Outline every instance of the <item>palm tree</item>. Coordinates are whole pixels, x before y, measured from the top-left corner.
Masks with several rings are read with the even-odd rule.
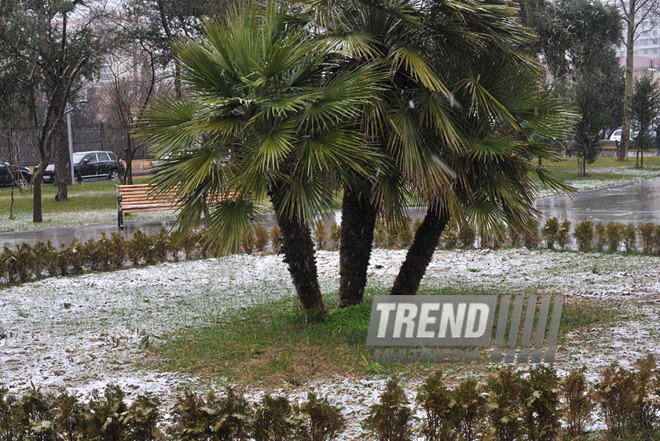
[[[462,118],[468,149],[448,157],[447,161],[457,173],[451,193],[463,206],[464,222],[474,222],[481,227],[497,231],[508,223],[524,229],[528,219],[534,215],[533,205],[537,183],[562,191],[571,191],[570,187],[563,183],[540,165],[557,157],[549,141],[564,136],[576,119],[576,114],[545,90],[539,70],[510,62],[507,56],[493,48],[465,65],[464,79],[457,83],[455,98],[464,105]],[[443,193],[428,202],[427,214],[417,231],[404,262],[390,292],[393,295],[414,295],[417,291],[440,237],[451,217],[447,204],[447,193]]]
[[[270,2],[264,10],[253,6],[234,11],[221,23],[205,22],[203,38],[181,42],[175,47],[185,92],[182,99],[162,98],[143,116],[138,133],[164,161],[156,178],[158,191],[175,190],[183,205],[178,217],[179,232],[200,226],[203,219],[209,243],[224,251],[237,249],[242,233],[251,227],[256,203],[263,200],[271,201],[281,231],[282,251],[296,289],[299,304],[308,319],[322,315],[325,309],[318,282],[313,244],[308,224],[327,206],[332,196],[333,183],[342,180],[347,167],[359,176],[369,177],[377,157],[364,143],[351,121],[359,117],[364,106],[374,98],[380,76],[378,66],[372,65],[338,69],[335,53],[328,49],[319,50],[307,30],[289,18],[287,5]]]
[[[500,138],[503,124],[519,132],[520,127],[508,108],[489,96],[478,76],[472,76],[484,56],[492,52],[512,66],[506,73],[515,85],[516,70],[539,73],[539,65],[516,48],[533,40],[534,35],[517,23],[516,10],[511,4],[474,0],[416,2],[405,0],[351,0],[340,2],[313,0],[306,3],[316,11],[318,26],[326,30],[322,41],[345,52],[347,63],[357,64],[379,62],[388,67],[389,75],[377,104],[363,112],[362,128],[369,140],[387,159],[380,164],[375,183],[358,178],[345,182],[342,212],[342,232],[340,252],[340,307],[362,302],[376,216],[381,212],[394,222],[400,219],[406,199],[412,197],[428,205],[429,210],[402,270],[401,278],[392,292],[397,294],[402,286],[410,286],[409,279],[421,278],[436,246],[439,236],[451,217],[462,217],[466,202],[482,195],[466,185],[471,181],[459,167],[465,167],[464,160],[472,158],[474,141],[484,137],[484,132],[497,130]],[[524,214],[529,208],[518,203],[510,208],[523,208]],[[493,218],[493,214],[478,217],[487,220]],[[492,118],[503,121],[492,125]],[[523,194],[527,195],[528,189],[522,185]],[[485,65],[484,76],[490,71]],[[408,293],[417,292],[414,286]]]

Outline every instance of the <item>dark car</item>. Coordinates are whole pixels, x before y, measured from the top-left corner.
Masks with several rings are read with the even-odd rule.
[[[43,174],[43,179],[44,183],[54,183],[55,181],[55,169],[53,164],[49,164],[46,168]]]
[[[0,161],[0,186],[11,186],[14,182],[11,175],[13,174],[15,180],[22,189],[26,187],[32,182],[32,173],[27,167],[12,165],[2,161]],[[12,173],[9,172],[11,168]]]
[[[78,152],[73,154],[74,172],[76,181],[80,182],[84,179],[107,178],[111,180],[119,180],[124,173],[124,166],[122,161],[116,159],[113,152],[105,151],[91,151],[87,152]],[[45,183],[50,183],[55,181],[55,168],[51,163],[45,170],[43,179]]]

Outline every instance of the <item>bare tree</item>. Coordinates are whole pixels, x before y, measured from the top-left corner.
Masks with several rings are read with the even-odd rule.
[[[29,91],[30,107],[30,112],[32,116],[32,124],[37,133],[37,146],[40,160],[33,175],[33,222],[43,222],[42,203],[42,194],[41,190],[44,171],[50,161],[53,140],[63,117],[65,113],[65,108],[73,83],[86,59],[80,58],[74,67],[68,66],[57,78],[51,93],[44,98],[45,111],[41,120],[37,106],[37,97],[38,91],[35,81],[35,75],[40,59],[39,53],[35,57],[33,68],[30,75],[27,79],[21,80]],[[61,93],[62,99],[58,99]]]
[[[637,37],[641,34],[643,30],[642,26],[656,13],[660,4],[660,0],[618,0],[627,29],[625,38],[626,54],[624,106],[621,143],[618,153],[618,160],[622,161],[627,159],[628,152],[630,145],[631,113],[633,90],[633,67],[634,47]]]
[[[23,144],[20,143],[14,138],[11,126],[9,126],[5,135],[8,141],[8,156],[0,155],[0,161],[9,164],[7,168],[12,183],[10,196],[9,219],[14,220],[13,208],[15,200],[14,195],[14,191],[17,187],[20,193],[27,184],[20,173],[21,164],[21,158],[20,151]],[[19,173],[15,173],[13,166],[17,166]]]

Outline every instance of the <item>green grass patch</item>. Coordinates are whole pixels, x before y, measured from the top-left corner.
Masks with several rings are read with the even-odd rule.
[[[568,301],[564,304],[560,329],[560,338],[571,332],[577,332],[587,330],[594,327],[608,327],[626,318],[628,313],[623,309],[621,305],[610,304],[602,301],[591,301],[581,300],[579,301]]]
[[[63,201],[55,201],[55,195],[57,191],[57,186],[42,186],[42,209],[44,214],[99,210],[116,208],[116,202],[115,181],[100,181],[98,182],[89,182],[68,186],[68,199]],[[25,189],[21,191],[14,189],[14,213],[32,212],[33,194],[33,189]],[[0,188],[0,204],[3,208],[2,212],[8,213],[11,201],[11,190],[7,188]],[[136,184],[145,182],[146,178],[134,180]]]
[[[382,366],[372,362],[373,349],[365,346],[373,295],[387,295],[386,289],[372,289],[367,292],[366,301],[362,304],[342,309],[331,310],[323,322],[305,325],[292,298],[264,305],[252,307],[220,320],[215,326],[177,331],[163,343],[151,347],[151,363],[161,370],[186,372],[204,377],[225,378],[231,381],[272,386],[339,377],[351,377],[385,373],[390,374],[404,373],[422,375],[439,366],[432,364],[390,364]],[[621,317],[616,308],[585,302],[566,302],[559,334],[561,340],[571,331],[612,323]],[[423,291],[427,295],[503,294],[497,292],[465,287]],[[330,308],[336,307],[336,294],[327,295],[326,302]],[[488,366],[482,365],[474,370]]]
[[[598,180],[596,181],[623,180],[628,178],[639,171],[635,166],[635,158],[629,158],[625,161],[617,161],[616,157],[599,157],[593,164],[587,164],[586,171],[587,176],[581,176],[580,172],[578,168],[577,158],[564,158],[557,161],[543,163],[546,168],[554,171],[558,177],[566,181]],[[652,156],[644,156],[644,170],[651,171],[660,171],[660,157]]]

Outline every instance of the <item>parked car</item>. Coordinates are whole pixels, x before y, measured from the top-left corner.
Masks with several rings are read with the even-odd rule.
[[[609,140],[612,141],[616,141],[620,142],[621,141],[622,129],[620,128],[614,131],[610,136]],[[632,140],[636,137],[638,132],[636,130],[632,130],[631,129],[629,137],[631,141]],[[647,134],[648,137],[655,139],[656,135],[656,134],[655,130],[650,130]]]
[[[124,173],[125,169],[123,161],[116,159],[113,152],[107,151],[90,151],[86,152],[77,152],[73,154],[74,174],[76,181],[80,182],[84,179],[106,178],[112,180],[119,180]],[[45,170],[43,179],[45,183],[52,183],[55,179],[55,165],[49,164]]]
[[[49,164],[46,168],[43,175],[43,179],[44,183],[54,183],[55,179],[55,168],[53,164]]]
[[[27,187],[32,181],[32,173],[27,167],[12,165],[3,161],[0,161],[0,186],[11,186],[13,183],[12,174],[17,181],[19,186],[23,188]],[[12,173],[10,173],[11,169]]]

